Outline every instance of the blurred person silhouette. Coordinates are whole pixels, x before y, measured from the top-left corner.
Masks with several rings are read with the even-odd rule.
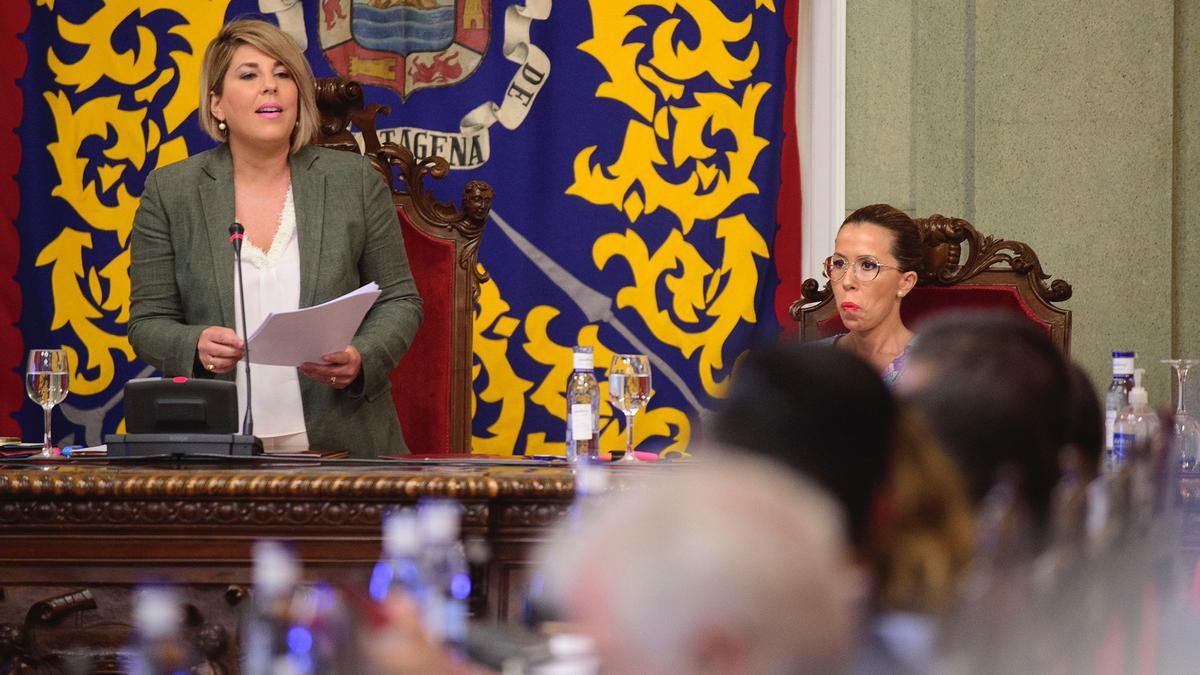
[[[1081,557],[1083,486],[1094,469],[1082,447],[1097,442],[1090,432],[1088,390],[1072,386],[1069,364],[1043,330],[1027,321],[1007,314],[968,312],[934,318],[922,325],[914,339],[907,368],[895,387],[899,395],[921,412],[942,446],[967,477],[979,533],[976,554],[944,636],[943,657],[967,672],[1038,672],[1063,670],[1073,657],[1070,635],[1075,635],[1080,606],[1087,598]]]
[[[807,476],[834,495],[847,516],[847,532],[858,566],[870,575],[872,590],[865,607],[870,615],[856,661],[855,670],[921,671],[932,657],[938,619],[958,595],[958,580],[971,557],[974,541],[973,521],[962,477],[917,418],[900,406],[875,370],[851,353],[820,344],[778,344],[749,354],[736,369],[728,397],[713,418],[708,432],[723,446],[772,458]]]
[[[852,641],[858,583],[848,564],[839,510],[824,492],[785,468],[757,458],[717,458],[667,474],[647,475],[645,484],[609,496],[605,508],[586,513],[575,526],[561,526],[538,556],[547,593],[568,618],[594,639],[603,672],[626,673],[764,674],[828,673],[842,670]]]
[[[362,668],[373,675],[483,675],[494,672],[455,654],[431,637],[425,629],[417,599],[395,594],[373,612],[367,623],[367,629],[357,635]]]
[[[979,510],[996,488],[1011,489],[1015,507],[1027,516],[1035,543],[1043,541],[1049,522],[1052,498],[1060,477],[1061,454],[1069,439],[1070,388],[1066,361],[1044,331],[1029,322],[1003,313],[967,312],[934,318],[922,325],[910,350],[908,368],[897,384],[897,392],[921,412],[942,445],[966,477],[971,498]]]
[[[1086,482],[1093,480],[1099,475],[1102,456],[1104,449],[1104,413],[1102,404],[1087,372],[1077,362],[1068,362],[1068,399],[1067,442],[1074,451],[1081,479]]]

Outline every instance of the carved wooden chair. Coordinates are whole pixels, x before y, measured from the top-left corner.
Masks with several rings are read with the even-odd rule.
[[[924,263],[917,285],[902,302],[901,315],[907,326],[913,329],[929,317],[956,309],[995,309],[1020,315],[1040,326],[1065,355],[1069,355],[1072,312],[1051,303],[1067,301],[1072,295],[1071,285],[1062,279],[1050,281],[1033,249],[1025,243],[981,235],[971,223],[962,219],[933,215],[916,220],[926,248]],[[833,301],[832,290],[828,281],[823,287],[816,279],[807,279],[802,286],[802,298],[791,304],[790,313],[798,323],[801,341],[817,340],[845,331]]]
[[[366,154],[391,188],[416,285],[423,300],[424,318],[411,346],[391,376],[393,396],[408,445],[414,454],[469,453],[471,435],[473,310],[480,294],[479,284],[488,279],[477,267],[478,247],[491,205],[493,189],[484,181],[471,181],[466,184],[460,207],[437,199],[425,185],[425,177],[445,178],[450,168],[443,158],[416,159],[409,149],[393,143],[380,143],[376,129],[376,117],[390,112],[386,106],[364,103],[363,90],[357,82],[341,78],[320,78],[317,82],[317,101],[321,116],[319,145]],[[363,145],[361,150],[350,130],[351,123],[362,133]]]

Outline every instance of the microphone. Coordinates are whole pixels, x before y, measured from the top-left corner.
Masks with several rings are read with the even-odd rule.
[[[240,297],[240,310],[244,348],[246,391],[246,408],[242,425],[242,435],[253,436],[252,393],[250,358],[248,340],[245,335],[248,328],[245,311],[245,295],[241,265],[241,252],[245,231],[243,226],[235,221],[229,228],[230,240],[235,252],[237,275]]]

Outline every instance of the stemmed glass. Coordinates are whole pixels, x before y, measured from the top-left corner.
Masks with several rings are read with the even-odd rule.
[[[57,458],[51,438],[51,417],[53,408],[64,400],[68,393],[68,379],[69,371],[66,351],[61,349],[34,349],[29,352],[26,380],[26,388],[28,397],[42,407],[44,412],[44,439],[42,452],[34,457],[43,458]]]
[[[649,360],[645,355],[633,354],[614,354],[608,373],[609,396],[613,405],[624,413],[626,421],[627,448],[620,462],[638,462],[634,450],[634,418],[639,411],[645,407],[651,396],[651,370]]]
[[[1176,408],[1174,419],[1173,441],[1177,447],[1179,465],[1182,470],[1189,471],[1195,470],[1200,456],[1200,424],[1187,412],[1185,399],[1187,375],[1190,368],[1200,364],[1200,359],[1163,359],[1162,363],[1173,365],[1177,377]]]

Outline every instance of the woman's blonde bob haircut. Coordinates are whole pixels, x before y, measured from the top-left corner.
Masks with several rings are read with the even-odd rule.
[[[294,153],[315,140],[319,130],[319,115],[315,99],[314,77],[309,64],[295,42],[284,32],[269,22],[253,19],[237,19],[226,24],[205,50],[201,75],[199,120],[202,131],[222,143],[228,139],[218,128],[218,121],[211,113],[211,96],[223,94],[223,84],[235,51],[242,45],[252,46],[280,62],[291,75],[298,89],[297,127],[291,137],[290,153]]]

